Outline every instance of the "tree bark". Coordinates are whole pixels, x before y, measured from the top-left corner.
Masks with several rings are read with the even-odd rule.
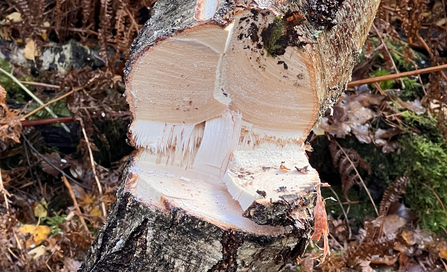
[[[118,198],[111,208],[106,224],[93,244],[83,265],[79,271],[279,271],[286,262],[299,256],[304,252],[311,229],[309,223],[302,229],[282,228],[283,234],[277,233],[270,235],[263,235],[255,233],[249,233],[236,229],[219,227],[212,223],[190,215],[188,211],[171,206],[167,203],[166,210],[160,210],[140,202],[122,186],[118,193]]]
[[[126,70],[126,93],[134,119],[130,132],[131,142],[139,151],[127,168],[122,185],[103,229],[93,244],[80,271],[280,271],[287,262],[296,260],[303,252],[312,235],[313,211],[319,185],[318,173],[310,167],[300,147],[320,115],[333,105],[346,87],[357,56],[367,35],[380,0],[319,0],[277,1],[159,0],[155,5],[151,18],[132,45],[131,57]]]

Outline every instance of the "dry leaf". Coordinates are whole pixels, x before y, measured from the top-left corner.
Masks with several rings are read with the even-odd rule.
[[[95,207],[91,210],[89,214],[90,216],[101,217],[102,215],[102,214],[99,208],[97,206]]]
[[[79,203],[82,206],[94,203],[94,202],[96,198],[97,197],[91,194],[85,194],[80,198]]]
[[[41,36],[44,41],[47,41],[48,39],[48,35],[46,29],[44,29],[50,27],[50,23],[49,22],[45,22],[41,25],[46,28],[43,28],[42,28],[41,32]]]
[[[36,45],[35,44],[34,40],[30,39],[27,39],[25,48],[24,49],[24,57],[27,59],[31,60],[35,60]]]
[[[54,165],[61,169],[63,169],[69,166],[68,164],[62,162],[60,154],[58,152],[54,152],[49,154],[45,154],[45,157]],[[57,178],[59,177],[60,174],[61,173],[48,163],[42,159],[41,164],[42,170],[47,173]]]
[[[372,257],[371,255],[370,262],[372,264],[380,264],[387,265],[389,266],[394,264],[398,259],[398,255],[394,256],[386,256],[388,255],[383,256],[373,255]]]
[[[39,218],[48,216],[48,212],[47,209],[48,204],[44,198],[42,198],[41,203],[36,203],[36,204],[34,208],[34,215]]]
[[[318,187],[317,192],[317,200],[314,209],[314,231],[313,236],[310,238],[315,241],[319,241],[323,236],[324,242],[324,247],[322,259],[323,261],[330,252],[328,238],[329,230],[327,220],[327,215],[324,202],[322,198],[320,189]]]
[[[439,248],[440,255],[443,259],[447,259],[447,249],[441,248]]]
[[[36,259],[41,256],[45,254],[46,252],[45,246],[41,245],[42,246],[39,246],[29,251],[28,252],[29,255],[33,256],[33,259]]]
[[[6,15],[6,19],[11,21],[15,23],[17,23],[22,22],[22,18],[20,13],[18,12],[14,12],[12,13],[7,16]]]
[[[28,224],[26,224],[19,228],[21,232],[26,234],[28,233],[33,235],[35,236],[26,241],[26,248],[30,248],[30,247],[39,245],[45,240],[46,240],[51,231],[51,229],[47,226],[41,225],[36,227],[36,226]]]

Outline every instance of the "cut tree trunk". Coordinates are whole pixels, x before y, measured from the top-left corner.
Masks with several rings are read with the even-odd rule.
[[[152,16],[133,44],[126,72],[126,93],[134,119],[130,129],[130,141],[139,150],[127,168],[124,180],[104,228],[92,246],[80,271],[278,271],[289,261],[293,261],[302,254],[312,234],[313,210],[319,184],[318,173],[309,166],[303,147],[306,137],[322,113],[329,109],[346,87],[355,61],[367,35],[379,4],[379,0],[242,1],[195,0],[160,0],[155,4]]]

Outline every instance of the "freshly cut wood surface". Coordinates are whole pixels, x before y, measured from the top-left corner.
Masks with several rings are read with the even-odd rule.
[[[310,225],[304,230],[300,230],[289,227],[256,226],[261,230],[252,232],[246,229],[242,230],[233,225],[224,227],[192,215],[190,209],[186,210],[169,204],[169,200],[165,201],[162,209],[139,200],[123,186],[118,193],[118,198],[110,210],[107,222],[103,229],[89,251],[85,262],[79,271],[83,272],[92,271],[117,271],[124,272],[147,271],[153,272],[184,271],[192,272],[205,271],[280,271],[289,260],[293,260],[304,252],[310,232]],[[130,187],[135,183],[133,175],[126,175],[125,180]],[[246,219],[248,224],[256,224]]]
[[[228,191],[243,209],[243,215],[259,224],[282,225],[300,225],[301,196],[308,192],[304,188],[314,187],[318,182],[318,175],[308,164],[301,146],[317,119],[318,115],[336,101],[349,79],[356,55],[363,43],[379,1],[297,1],[254,1],[247,5],[244,1],[234,3],[212,0],[190,1],[159,1],[152,17],[132,47],[132,57],[127,69],[127,96],[134,118],[130,131],[133,144],[142,150],[139,161],[146,161],[145,170],[154,171],[161,165],[166,166],[166,172],[179,180],[177,173],[182,170],[182,177],[188,180],[201,176],[204,189],[210,184],[225,184]],[[309,171],[304,174],[296,170],[304,167]],[[278,168],[282,164],[288,171]]]
[[[322,113],[329,109],[346,87],[357,56],[364,42],[380,0],[299,0],[295,1],[241,0],[228,1],[212,0],[160,0],[155,4],[150,20],[133,43],[126,71],[126,94],[133,116],[129,137],[138,152],[127,169],[125,181],[106,226],[94,245],[82,271],[108,271],[119,266],[120,271],[245,271],[279,271],[288,260],[293,260],[302,253],[311,236],[314,203],[319,182],[318,173],[310,167],[302,147],[308,134]],[[126,249],[130,254],[119,256]]]

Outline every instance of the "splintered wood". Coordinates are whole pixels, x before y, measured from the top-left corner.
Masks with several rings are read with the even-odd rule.
[[[335,9],[324,15],[305,1],[243,1],[188,0],[172,2],[161,0],[155,5],[150,20],[132,46],[131,57],[126,69],[126,94],[134,119],[130,128],[130,141],[139,150],[128,170],[133,182],[128,182],[126,189],[141,202],[167,212],[175,206],[198,218],[224,228],[240,229],[248,233],[269,234],[287,233],[291,230],[310,231],[315,216],[315,238],[322,236],[327,240],[327,229],[323,202],[319,193],[319,174],[310,166],[304,150],[310,148],[303,143],[320,115],[335,102],[349,80],[356,54],[362,47],[378,5],[378,0],[333,2],[328,8]]]
[[[83,271],[209,271],[281,271],[287,262],[303,254],[311,237],[312,225],[315,221],[314,239],[324,237],[326,242],[324,254],[328,254],[326,217],[323,200],[319,192],[319,176],[308,163],[303,144],[319,116],[333,105],[345,88],[379,5],[380,0],[332,0],[298,1],[240,0],[229,1],[207,0],[158,0],[154,6],[150,18],[131,47],[130,58],[126,66],[126,95],[133,117],[129,135],[130,141],[138,150],[125,173],[125,184],[120,190],[105,227],[96,241]]]
[[[131,190],[143,201],[163,206],[159,199],[173,203],[200,216],[224,225],[239,223],[238,227],[243,228],[243,224],[253,226],[243,216],[260,225],[289,226],[304,229],[311,221],[307,211],[312,209],[315,195],[315,184],[319,183],[318,173],[310,167],[302,146],[318,114],[319,106],[314,67],[308,53],[298,48],[299,40],[293,24],[300,24],[303,20],[292,20],[289,15],[284,22],[278,22],[278,13],[268,9],[251,9],[239,12],[225,27],[212,24],[199,24],[191,26],[169,38],[156,41],[139,55],[133,62],[127,78],[128,100],[135,118],[130,129],[132,143],[141,150],[130,171],[140,177]],[[271,52],[265,47],[268,39],[276,39],[273,28],[286,23],[287,31],[295,33],[292,39],[295,46],[286,45]],[[223,197],[216,194],[232,197],[232,217],[225,216],[227,207],[217,201]],[[205,14],[202,7],[198,16],[202,18]],[[290,35],[280,30],[279,36]],[[196,187],[189,189],[191,183]]]

